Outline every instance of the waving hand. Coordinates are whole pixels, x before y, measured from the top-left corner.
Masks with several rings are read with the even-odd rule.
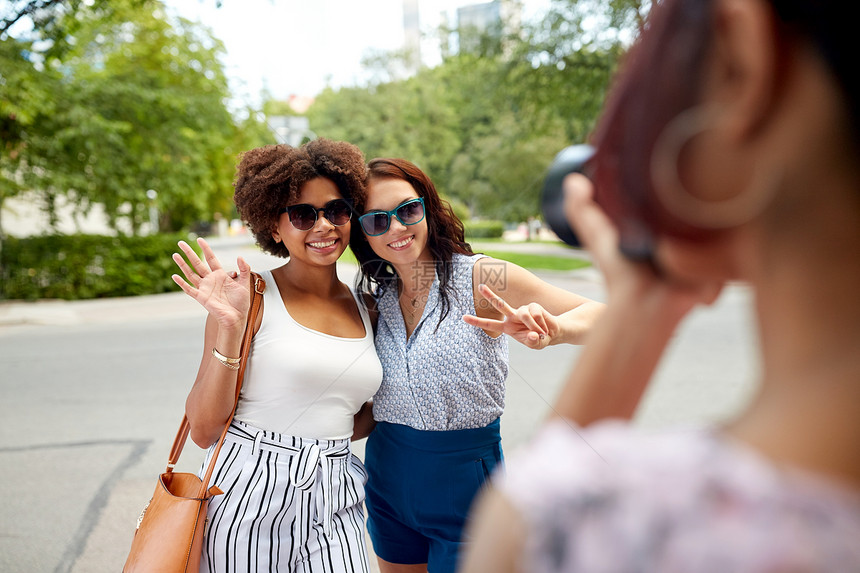
[[[185,280],[177,273],[171,277],[181,289],[204,307],[222,328],[232,328],[244,325],[250,304],[250,266],[240,256],[237,260],[239,271],[238,275],[225,271],[209,245],[203,238],[197,240],[206,261],[201,260],[191,247],[182,240],[178,244],[188,261],[176,252],[172,258],[185,276]]]

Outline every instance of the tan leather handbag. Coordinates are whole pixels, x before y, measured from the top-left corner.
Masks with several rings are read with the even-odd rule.
[[[251,341],[266,284],[260,275],[253,273],[254,285],[245,333],[242,342],[241,359],[238,370],[234,408],[211,457],[207,470],[202,480],[192,473],[174,473],[173,469],[182,451],[190,430],[188,419],[184,416],[170,452],[166,471],[160,475],[153,497],[140,515],[128,558],[123,569],[125,573],[138,572],[152,572],[165,573],[198,571],[202,552],[203,538],[207,523],[207,506],[212,496],[224,493],[217,487],[208,485],[238,402]]]

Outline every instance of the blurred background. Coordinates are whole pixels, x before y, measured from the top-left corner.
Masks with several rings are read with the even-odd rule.
[[[356,143],[368,157],[395,156],[412,159],[428,173],[465,222],[471,238],[553,239],[541,226],[538,199],[545,170],[558,150],[588,137],[616,64],[644,21],[650,2],[637,0],[497,0],[485,3],[451,0],[319,0],[5,0],[0,7],[0,299],[81,298],[155,293],[173,289],[168,273],[156,261],[175,244],[175,235],[226,236],[244,232],[232,204],[232,178],[239,151],[270,143],[300,144],[318,136]],[[125,251],[137,260],[151,250],[152,276],[141,275],[133,285],[109,283],[114,273],[105,260]],[[89,277],[76,276],[73,268],[89,269]]]

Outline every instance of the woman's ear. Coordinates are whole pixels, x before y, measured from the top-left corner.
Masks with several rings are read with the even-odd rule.
[[[743,140],[756,135],[766,124],[774,107],[774,101],[778,95],[779,71],[777,21],[772,8],[767,0],[717,0],[714,5],[714,33],[708,79],[705,85],[704,99],[721,112],[723,125],[729,137]]]
[[[685,222],[701,228],[724,228],[733,227],[753,219],[770,198],[771,184],[762,178],[776,172],[765,160],[775,142],[774,137],[785,117],[781,99],[786,95],[780,81],[783,74],[776,17],[768,0],[715,0],[712,7],[712,28],[709,50],[704,62],[699,105],[680,114],[668,124],[655,149],[654,163],[655,191],[661,192],[664,207]]]

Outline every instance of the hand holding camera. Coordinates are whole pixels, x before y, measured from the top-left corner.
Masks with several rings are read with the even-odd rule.
[[[618,223],[619,216],[607,210],[590,179],[591,161],[597,152],[593,146],[583,144],[567,147],[558,154],[548,171],[542,197],[542,206],[545,218],[551,229],[568,245],[579,248],[587,248],[603,274],[607,285],[608,296],[633,302],[633,308],[641,306],[645,299],[663,312],[677,320],[698,303],[711,304],[721,290],[721,285],[703,284],[690,285],[666,280],[654,258],[654,243],[649,235],[645,241],[635,239],[644,235],[625,232],[625,228]],[[581,174],[576,178],[568,178],[573,173]]]
[[[541,198],[543,215],[551,230],[565,243],[574,247],[582,247],[580,240],[569,224],[564,209],[564,196],[563,183],[566,176],[572,173],[584,173],[587,177],[586,168],[589,160],[593,158],[595,150],[592,146],[585,144],[568,146],[557,154],[547,173]]]
[[[565,178],[572,173],[579,173],[592,180],[592,164],[597,152],[596,148],[587,144],[579,144],[567,147],[558,153],[547,172],[541,198],[543,216],[550,228],[562,241],[571,246],[579,248],[583,247],[582,242],[570,225],[569,220],[564,211],[564,193],[563,186]],[[617,228],[619,233],[618,248],[629,259],[653,264],[653,239],[647,227],[620,197],[616,197],[611,206],[608,197],[601,197],[598,192],[595,199],[608,214]]]

